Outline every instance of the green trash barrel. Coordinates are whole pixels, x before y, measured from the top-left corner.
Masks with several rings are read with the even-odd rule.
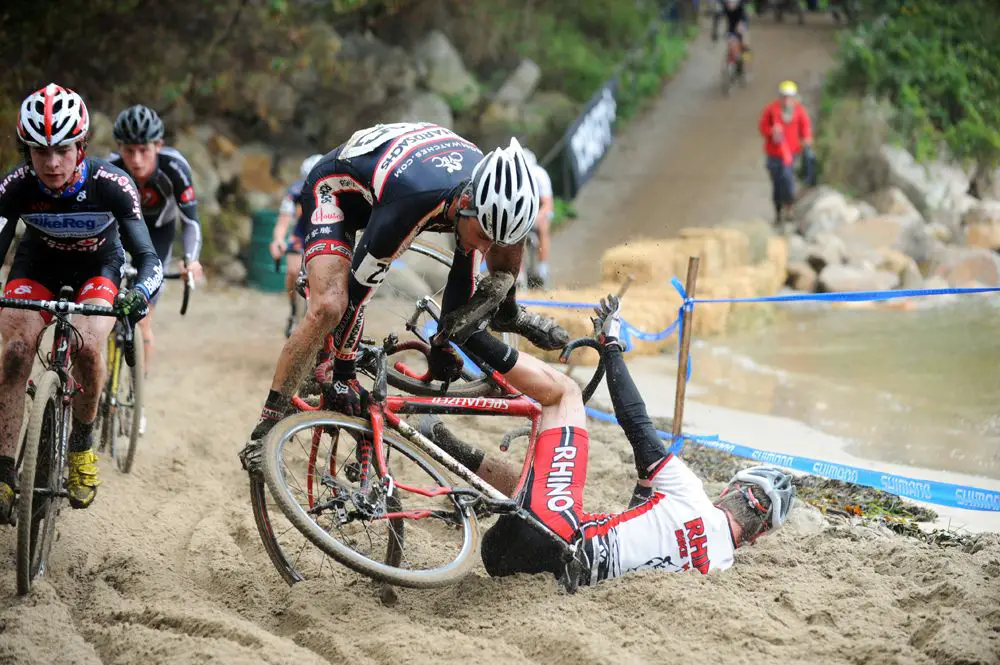
[[[266,292],[280,292],[285,290],[284,260],[279,271],[275,271],[275,263],[270,253],[269,249],[278,215],[278,211],[273,209],[262,209],[255,212],[252,217],[252,229],[250,247],[248,271],[248,282],[251,287]]]

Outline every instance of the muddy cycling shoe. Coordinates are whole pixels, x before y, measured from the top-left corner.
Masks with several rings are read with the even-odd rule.
[[[15,492],[13,487],[6,482],[0,480],[0,524],[8,524],[12,525],[15,523],[14,516],[14,510]]]
[[[485,328],[487,323],[501,305],[514,283],[514,275],[504,272],[496,272],[478,281],[472,296],[466,304],[443,316],[439,328],[444,335],[459,344],[463,344],[471,335]]]
[[[569,336],[566,330],[550,317],[534,312],[528,312],[522,305],[517,305],[513,312],[503,307],[493,318],[490,326],[494,331],[514,333],[523,336],[534,345],[543,350],[560,350],[569,342]]]
[[[68,456],[69,475],[66,487],[71,506],[75,509],[81,509],[89,507],[96,496],[98,487],[101,483],[98,471],[98,458],[92,450],[77,452],[70,452]]]

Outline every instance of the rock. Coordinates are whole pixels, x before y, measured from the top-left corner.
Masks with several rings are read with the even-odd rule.
[[[808,255],[809,246],[803,237],[797,234],[788,236],[788,261],[791,263],[805,262]]]
[[[183,154],[191,167],[194,186],[197,193],[200,214],[211,215],[218,215],[221,210],[218,200],[218,191],[220,183],[220,179],[207,148],[192,132],[178,132],[174,142],[174,147]]]
[[[205,142],[208,149],[212,156],[217,158],[222,157],[232,157],[237,152],[238,148],[235,143],[224,135],[213,131],[209,138]]]
[[[923,282],[923,278],[914,259],[897,250],[888,249],[879,250],[875,265],[877,269],[897,275],[900,280],[900,287],[906,289],[920,288]]]
[[[881,215],[895,215],[918,216],[921,214],[899,187],[885,187],[869,195],[867,199]]]
[[[275,179],[272,173],[275,158],[274,150],[271,146],[261,143],[251,143],[240,147],[234,158],[236,162],[240,187],[245,191],[255,191],[270,194],[281,193],[284,189],[284,184]]]
[[[950,247],[937,258],[930,274],[931,277],[940,277],[946,280],[951,287],[969,286],[975,283],[991,286],[1000,286],[1000,257],[990,249],[971,247]]]
[[[454,120],[451,109],[448,104],[440,95],[426,91],[412,91],[391,103],[392,110],[381,118],[381,122],[431,122],[450,128]]]
[[[501,86],[493,98],[494,103],[517,107],[524,105],[534,92],[542,76],[542,71],[536,63],[529,59],[525,58],[518,65]]]
[[[856,211],[857,219],[866,219],[878,216],[879,212],[873,205],[865,201],[859,201],[852,203],[850,207]]]
[[[923,289],[945,289],[950,288],[948,281],[944,277],[936,276],[930,276],[923,281]]]
[[[828,265],[819,275],[818,292],[844,292],[890,290],[896,288],[901,281],[898,276],[887,271],[873,270],[855,266],[848,266]]]
[[[974,177],[973,181],[975,190],[980,199],[985,199],[1000,200],[1000,167],[995,168],[980,168]]]
[[[480,89],[478,83],[466,68],[460,54],[444,34],[438,30],[431,30],[415,49],[414,53],[426,69],[424,82],[428,89],[447,98],[454,98],[457,105],[467,108],[476,105],[480,99]]]
[[[106,156],[113,152],[116,152],[118,147],[113,135],[113,121],[106,115],[100,112],[96,111],[91,113],[90,118],[89,141],[89,150],[91,154],[98,155],[102,157]]]
[[[248,272],[243,263],[237,259],[233,258],[219,262],[217,269],[220,277],[226,282],[233,285],[241,285],[245,284],[247,278]]]
[[[797,291],[811,293],[815,291],[818,280],[818,276],[816,272],[810,264],[802,262],[788,264],[787,273],[786,285]]]
[[[247,209],[252,213],[264,209],[273,209],[279,207],[282,195],[277,193],[270,193],[250,190],[243,192],[242,196],[246,203]]]
[[[298,105],[300,94],[292,85],[281,80],[271,73],[251,73],[246,79],[244,84],[251,92],[246,96],[253,99],[256,116],[265,122],[272,133],[277,133],[292,120]]]
[[[168,131],[193,124],[197,119],[197,115],[191,105],[182,97],[178,97],[171,102],[169,106],[164,109],[158,111]]]
[[[939,222],[932,222],[926,226],[929,235],[932,239],[942,243],[949,243],[955,235],[951,228],[944,224]]]
[[[981,247],[996,250],[1000,249],[1000,201],[981,201],[963,217],[963,222],[966,227],[966,235],[967,245],[973,247]]]
[[[818,234],[831,232],[840,227],[855,222],[860,216],[859,210],[851,207],[843,195],[830,187],[820,186],[808,195],[799,200],[795,205],[794,214],[799,221],[799,228],[807,239],[814,239]]]
[[[886,168],[888,184],[899,188],[928,221],[940,221],[950,226],[957,224],[969,187],[969,176],[959,167],[940,162],[933,162],[926,166],[920,164],[905,150],[896,146],[884,145],[880,148],[879,154]]]
[[[837,236],[829,233],[822,233],[817,236],[813,243],[807,247],[805,260],[816,273],[820,273],[827,265],[841,265],[846,261],[847,250],[843,240]]]
[[[898,249],[919,262],[927,260],[930,250],[930,236],[922,220],[918,217],[892,216],[882,216],[871,219],[863,220],[838,228],[834,233],[844,241],[848,253],[857,253],[869,250],[888,249]]]
[[[521,131],[516,132],[519,137],[523,136],[526,145],[534,150],[539,159],[544,158],[544,153],[557,143],[578,115],[578,103],[562,92],[542,90],[536,93],[522,106],[520,115]]]

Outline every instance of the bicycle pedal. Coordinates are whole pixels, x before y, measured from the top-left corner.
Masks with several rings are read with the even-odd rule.
[[[352,483],[360,481],[361,476],[361,467],[359,463],[355,462],[351,462],[344,466],[345,477]]]

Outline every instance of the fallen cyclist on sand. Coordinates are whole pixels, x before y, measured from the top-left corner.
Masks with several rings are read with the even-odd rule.
[[[633,449],[638,480],[628,510],[615,514],[585,513],[582,500],[587,471],[588,439],[585,410],[578,392],[557,410],[559,423],[545,421],[537,441],[535,455],[523,492],[516,498],[521,506],[570,544],[577,544],[578,580],[569,579],[560,547],[516,515],[502,515],[484,536],[481,557],[490,576],[550,572],[568,586],[588,585],[634,571],[648,569],[679,571],[695,568],[703,573],[732,567],[735,550],[781,525],[788,515],[796,493],[789,474],[774,467],[758,466],[739,471],[714,503],[706,494],[701,480],[678,458],[671,454],[657,435],[623,359],[620,332],[619,300],[611,295],[596,309],[595,332],[604,349],[608,385],[616,416]],[[426,417],[420,422],[423,433],[486,481],[510,496],[516,485],[519,473],[502,461],[458,440],[436,417]]]

